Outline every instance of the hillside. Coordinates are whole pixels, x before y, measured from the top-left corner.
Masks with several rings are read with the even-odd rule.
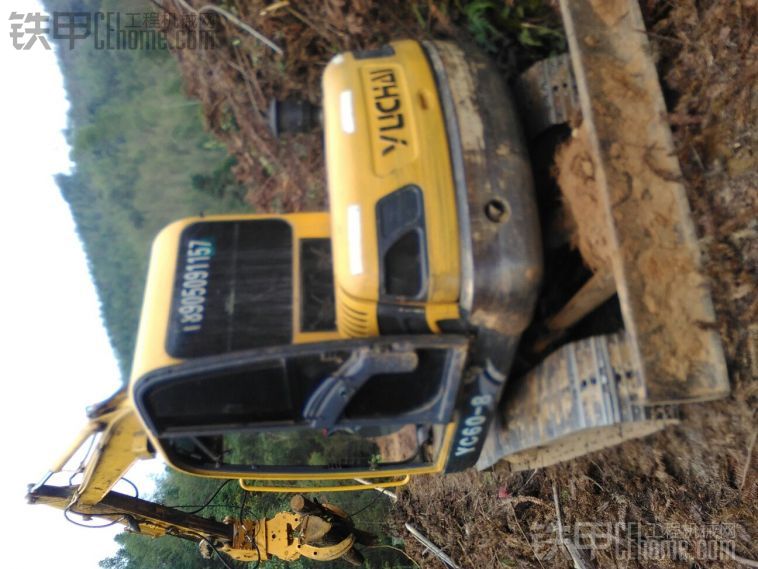
[[[75,167],[72,175],[58,175],[57,183],[71,208],[101,302],[103,318],[125,378],[129,369],[141,302],[150,244],[156,233],[166,224],[184,216],[208,213],[250,210],[241,200],[242,189],[229,173],[233,161],[219,143],[205,131],[199,103],[184,96],[181,76],[175,60],[167,50],[98,50],[90,39],[77,41],[73,50],[64,42],[56,47],[71,107],[67,137]],[[47,11],[109,12],[120,9],[119,2],[95,0],[44,0]],[[130,2],[130,9],[140,13],[155,10],[148,1]]]

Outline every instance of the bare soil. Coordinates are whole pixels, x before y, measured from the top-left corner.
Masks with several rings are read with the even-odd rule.
[[[608,233],[607,226],[604,222],[604,211],[595,177],[595,167],[585,127],[579,126],[573,130],[571,138],[556,151],[553,175],[557,180],[568,216],[566,220],[574,249],[578,248],[585,263],[595,272],[606,269],[610,266],[612,250]],[[596,220],[595,224],[587,220]]]
[[[522,567],[573,567],[564,549],[556,544],[554,488],[559,499],[565,535],[574,537],[594,529],[599,541],[586,552],[590,567],[758,567],[758,478],[756,442],[758,395],[758,173],[756,167],[758,47],[755,40],[758,15],[755,0],[642,0],[650,40],[658,56],[658,70],[665,91],[672,129],[717,316],[716,326],[724,343],[732,390],[724,401],[684,406],[681,424],[652,436],[544,470],[510,474],[504,465],[487,472],[418,478],[402,491],[392,523],[403,537],[402,523],[409,520],[462,566],[469,568]],[[177,52],[189,93],[201,100],[209,128],[225,142],[238,161],[234,172],[249,189],[248,200],[257,211],[311,209],[325,206],[323,158],[318,134],[299,135],[277,142],[267,133],[265,111],[270,97],[303,96],[317,103],[319,96],[319,77],[325,62],[339,50],[374,47],[393,37],[465,37],[459,7],[466,2],[340,0],[276,2],[266,11],[266,2],[230,0],[224,5],[248,24],[287,49],[280,57],[229,22],[221,21],[219,50]],[[643,536],[655,532],[655,541],[671,545],[675,550],[659,551],[627,546],[627,532],[615,533],[616,524],[636,525]],[[422,567],[443,567],[410,538],[406,550]],[[723,553],[707,531],[718,533],[734,548],[732,555]],[[165,4],[179,15],[187,10],[173,0]],[[607,17],[615,18],[612,3],[607,3]]]

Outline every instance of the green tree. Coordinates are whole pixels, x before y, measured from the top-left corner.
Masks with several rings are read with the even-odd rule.
[[[78,41],[71,50],[66,42],[56,47],[70,104],[68,138],[75,167],[71,175],[58,175],[57,182],[70,207],[89,262],[90,271],[100,296],[102,315],[124,376],[128,375],[138,321],[151,240],[162,227],[178,218],[203,213],[221,213],[250,210],[242,201],[244,193],[230,173],[233,162],[204,129],[199,104],[183,96],[177,64],[168,51],[130,50],[97,50],[91,38]],[[124,5],[114,0],[45,0],[47,11],[124,12]],[[157,9],[146,0],[136,0],[129,3],[129,12],[146,13]],[[199,189],[192,179],[209,181]]]

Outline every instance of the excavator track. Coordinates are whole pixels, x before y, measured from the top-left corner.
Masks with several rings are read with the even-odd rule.
[[[489,432],[477,468],[487,468],[502,459],[506,460],[514,471],[544,467],[655,432],[678,421],[678,408],[673,405],[645,405],[643,383],[631,355],[631,340],[627,334],[619,333],[592,337],[567,344],[554,352],[505,392],[504,403]]]

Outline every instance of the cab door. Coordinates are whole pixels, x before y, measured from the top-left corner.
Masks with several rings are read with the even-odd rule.
[[[134,383],[134,400],[141,417],[170,464],[193,474],[288,479],[316,479],[341,473],[350,477],[442,470],[451,444],[455,409],[468,342],[465,338],[454,336],[405,336],[342,340],[256,349],[227,355],[201,358],[147,374]]]

